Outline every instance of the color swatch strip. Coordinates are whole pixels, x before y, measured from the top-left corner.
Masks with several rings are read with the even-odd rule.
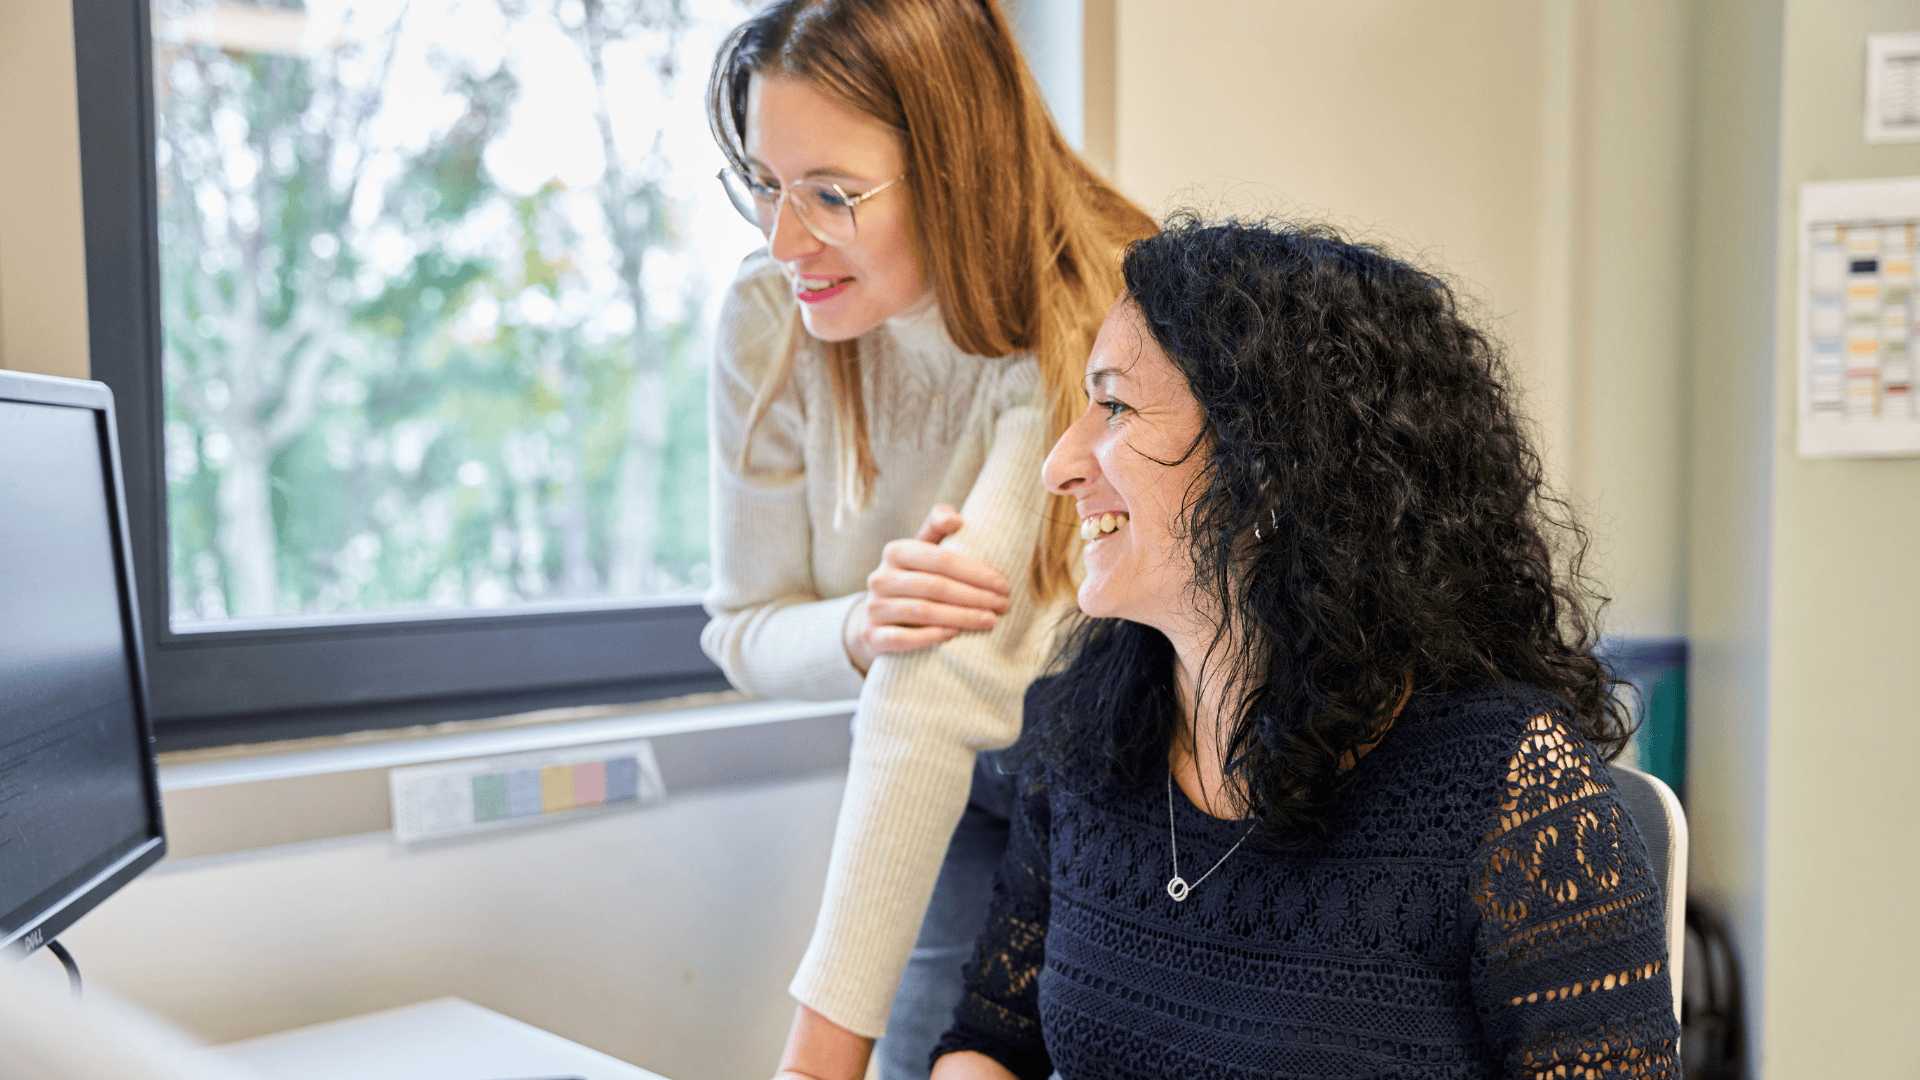
[[[486,822],[637,800],[639,796],[639,762],[631,756],[591,762],[476,774],[471,777],[475,822]]]
[[[435,838],[621,804],[646,804],[664,798],[664,787],[648,740],[634,740],[623,743],[580,747],[559,751],[396,768],[389,773],[395,835],[404,842]]]

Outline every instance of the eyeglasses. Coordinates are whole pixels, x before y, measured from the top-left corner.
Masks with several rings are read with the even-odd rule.
[[[823,243],[835,246],[850,244],[856,236],[855,208],[904,179],[904,174],[861,194],[850,195],[838,185],[813,181],[801,181],[779,188],[760,183],[731,167],[720,169],[718,177],[735,209],[747,220],[768,235],[774,230],[782,200],[788,201],[803,226],[812,235]]]

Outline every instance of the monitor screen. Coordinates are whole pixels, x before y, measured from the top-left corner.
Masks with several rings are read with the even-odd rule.
[[[127,554],[111,436],[111,397],[99,385],[0,373],[0,942],[29,950],[49,939],[164,852]]]

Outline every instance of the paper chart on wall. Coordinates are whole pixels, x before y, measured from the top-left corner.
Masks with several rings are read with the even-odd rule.
[[[1920,248],[1920,177],[1808,183],[1801,187],[1798,365],[1798,450],[1808,457],[1920,455],[1920,370],[1916,370],[1920,287],[1915,271]]]

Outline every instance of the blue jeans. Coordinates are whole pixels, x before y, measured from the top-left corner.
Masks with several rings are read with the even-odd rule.
[[[875,1048],[881,1080],[926,1080],[929,1074],[929,1056],[935,1044],[949,1027],[963,992],[961,971],[984,928],[992,896],[992,881],[1008,843],[1010,813],[1015,793],[1013,776],[998,772],[995,753],[982,753],[977,759],[969,802],[951,840],[915,945],[890,1013],[887,1032]]]

